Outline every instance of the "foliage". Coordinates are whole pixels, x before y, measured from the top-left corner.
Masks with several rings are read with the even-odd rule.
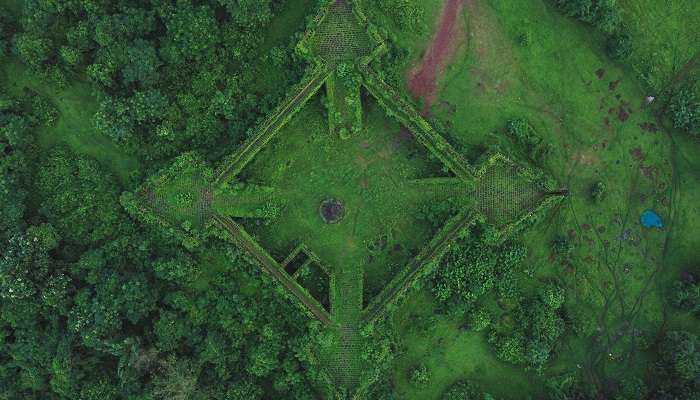
[[[631,36],[628,32],[623,30],[615,33],[609,36],[606,43],[606,49],[611,58],[618,61],[624,61],[630,58],[633,52],[633,44]]]
[[[575,249],[575,245],[567,236],[559,235],[552,241],[551,246],[552,251],[557,258],[562,262],[571,262],[572,257]]]
[[[431,375],[429,369],[424,365],[419,365],[411,370],[409,377],[411,384],[419,388],[421,388],[429,385],[431,380]]]
[[[424,13],[423,8],[419,7],[414,0],[389,0],[378,2],[377,5],[382,12],[391,17],[394,22],[398,25],[400,29],[415,32],[422,32],[425,28],[423,23]]]
[[[689,87],[684,87],[675,94],[671,100],[669,108],[670,117],[675,127],[696,136],[700,134],[700,101]]]
[[[526,118],[514,118],[506,121],[506,130],[516,141],[519,144],[525,149],[526,153],[531,160],[538,164],[542,164],[545,158],[551,151],[551,147],[543,141]]]
[[[501,296],[511,296],[513,289],[513,275],[521,262],[525,259],[526,251],[522,245],[515,243],[506,243],[499,245],[490,245],[483,239],[490,228],[482,227],[483,231],[474,234],[452,245],[442,258],[431,279],[432,283],[431,290],[441,304],[451,309],[462,309],[473,304],[493,288],[497,288]]]
[[[673,379],[683,382],[689,382],[696,385],[700,384],[697,380],[700,373],[700,343],[697,336],[685,331],[669,331],[660,344],[660,349],[661,357],[665,371]]]
[[[622,61],[630,57],[633,45],[631,37],[623,26],[623,19],[622,8],[617,0],[555,0],[556,4],[565,15],[575,18],[581,21],[592,25],[607,35],[607,46],[608,54],[615,60]]]
[[[489,334],[489,342],[493,347],[498,358],[504,361],[516,364],[523,364],[536,371],[541,372],[549,359],[560,337],[565,331],[564,321],[559,314],[559,309],[563,300],[563,292],[561,288],[552,287],[546,290],[538,298],[522,301],[510,314],[509,324],[502,323],[494,327]]]
[[[671,293],[671,300],[674,306],[693,313],[700,316],[700,285],[693,278],[681,281],[675,281],[673,285],[673,289]]]
[[[591,188],[591,197],[595,203],[600,203],[605,199],[606,193],[606,186],[604,182],[600,181],[594,184]]]
[[[493,400],[494,398],[488,394],[481,392],[477,385],[470,381],[464,380],[460,380],[451,385],[446,392],[442,395],[441,400]]]
[[[98,243],[104,240],[114,231],[114,227],[121,216],[118,205],[118,191],[114,179],[95,162],[86,158],[73,155],[64,150],[57,149],[41,164],[35,184],[36,191],[42,199],[41,214],[58,229],[66,242],[78,245]]]

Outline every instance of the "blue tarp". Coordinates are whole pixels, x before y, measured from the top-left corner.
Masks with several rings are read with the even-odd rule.
[[[644,227],[649,228],[659,228],[659,229],[663,228],[663,223],[661,217],[652,210],[647,210],[642,213],[641,218],[641,223]]]

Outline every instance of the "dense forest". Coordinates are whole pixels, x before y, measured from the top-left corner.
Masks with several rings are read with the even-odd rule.
[[[156,225],[142,223],[125,204],[124,198],[187,152],[203,162],[215,166],[245,141],[313,66],[296,48],[325,0],[0,0],[0,400],[39,399],[116,400],[185,399],[323,399],[337,396],[318,351],[333,342],[326,330],[303,312],[246,251],[213,234],[194,246],[183,246],[182,239]],[[575,207],[568,202],[545,219],[528,221],[527,228],[546,232],[495,240],[494,227],[481,221],[455,240],[414,286],[401,304],[390,306],[388,315],[364,329],[363,378],[369,400],[401,399],[406,390],[415,398],[453,400],[502,399],[497,385],[480,382],[478,372],[443,380],[435,362],[403,362],[411,354],[410,340],[436,339],[439,330],[479,334],[494,368],[512,368],[543,384],[519,398],[545,398],[554,400],[617,399],[690,400],[700,398],[700,263],[697,252],[697,230],[678,235],[696,259],[676,261],[668,272],[610,295],[605,291],[636,279],[619,271],[652,263],[643,246],[669,247],[664,238],[640,239],[616,272],[608,242],[597,265],[586,258],[582,235],[566,231]],[[469,149],[509,151],[522,162],[556,176],[593,215],[602,204],[612,209],[628,201],[621,189],[632,180],[627,178],[559,176],[556,133],[541,133],[544,118],[509,111],[483,141],[448,136],[449,142],[471,161],[481,160]],[[636,67],[637,41],[619,0],[550,0],[543,7],[571,32],[590,32],[608,71],[619,68],[652,86],[658,69]],[[440,1],[361,1],[373,30],[386,41],[386,51],[369,65],[387,82],[406,92],[406,69],[425,51],[406,41],[429,41]],[[652,110],[639,110],[679,139],[673,145],[694,153],[684,158],[687,188],[697,184],[700,124],[700,70],[695,62],[681,78],[662,86]],[[456,211],[446,200],[422,209],[417,223],[434,230]],[[447,135],[460,136],[453,119],[465,117],[448,110],[424,117]],[[507,32],[520,49],[532,48],[543,35],[521,24]],[[592,265],[612,275],[598,285],[571,273]],[[634,303],[639,285],[641,297],[653,286],[655,305],[648,309]],[[334,73],[350,77],[345,89],[360,90],[344,63]],[[347,104],[367,108],[371,97],[363,92]],[[610,367],[614,355],[638,366],[626,370],[621,362]],[[550,109],[568,123],[575,111]],[[451,108],[448,98],[433,106],[440,111]],[[326,111],[326,95],[311,107]],[[441,340],[424,346],[446,352]],[[646,154],[656,151],[650,141],[640,146]],[[502,1],[485,1],[504,14]],[[687,221],[698,221],[689,204]],[[619,305],[621,317],[607,313]],[[688,188],[685,196],[697,196],[697,190]],[[266,233],[265,221],[254,228]],[[539,106],[523,107],[534,114]],[[592,350],[581,356],[579,346]],[[422,395],[435,388],[439,395]]]

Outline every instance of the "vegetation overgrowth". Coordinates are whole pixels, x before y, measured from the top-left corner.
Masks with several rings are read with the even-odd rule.
[[[126,1],[99,3],[82,1],[0,0],[0,399],[482,399],[692,399],[700,394],[698,226],[700,186],[700,47],[700,8],[695,1],[615,0],[463,1],[457,12],[449,64],[437,67],[437,87],[429,100],[409,97],[410,72],[420,66],[447,8],[438,0]],[[648,209],[662,216],[664,228],[643,228],[638,216]]]

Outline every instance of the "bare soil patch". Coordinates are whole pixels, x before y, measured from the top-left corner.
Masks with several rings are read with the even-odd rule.
[[[409,73],[409,88],[413,95],[424,100],[423,114],[427,114],[435,100],[437,89],[437,80],[440,73],[442,73],[454,55],[465,35],[458,34],[462,30],[459,16],[464,6],[463,0],[446,0],[437,30],[428,49],[419,65],[412,69]]]

